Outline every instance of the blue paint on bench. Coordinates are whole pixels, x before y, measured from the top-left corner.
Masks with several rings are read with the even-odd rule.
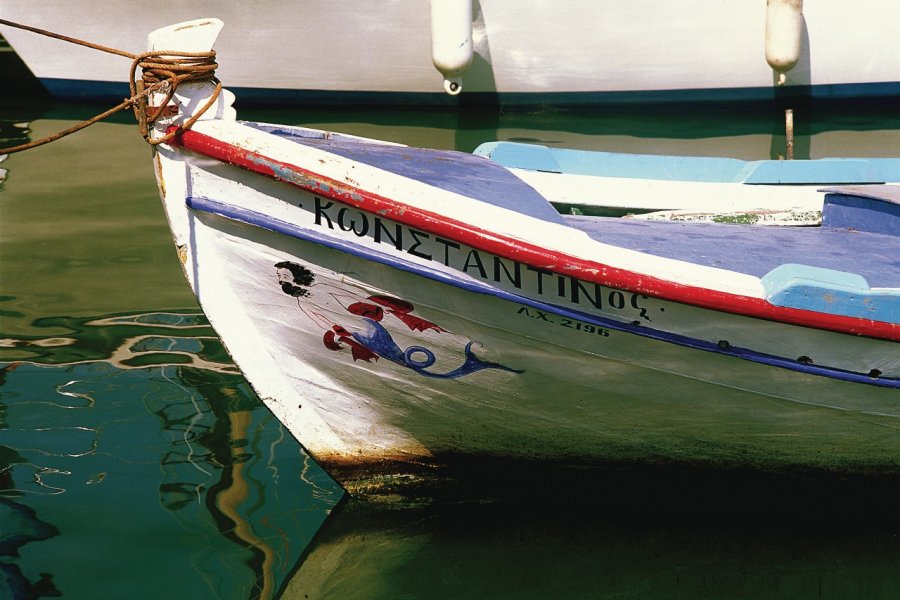
[[[823,226],[835,228],[847,228],[855,231],[881,234],[896,237],[900,236],[900,186],[877,186],[868,188],[841,188],[827,191],[823,208]]]
[[[546,172],[609,177],[704,182],[757,184],[821,184],[880,183],[900,181],[900,158],[832,158],[808,160],[779,161],[775,160],[747,161],[729,158],[627,154],[555,148],[512,142],[489,142],[479,146],[473,153],[486,157],[507,167]]]
[[[789,184],[796,185],[868,183],[900,182],[900,160],[891,158],[823,158],[812,160],[773,160],[755,161],[747,163],[748,168],[745,175],[735,180],[745,184]]]
[[[786,264],[772,270],[761,279],[768,301],[773,305],[893,323],[900,321],[900,289],[871,289],[867,281],[858,274],[796,264]]]
[[[727,158],[709,158],[628,154],[552,148],[544,146],[511,142],[491,142],[480,145],[473,153],[508,167],[559,173],[628,178],[695,181],[729,181],[745,167],[745,161]]]

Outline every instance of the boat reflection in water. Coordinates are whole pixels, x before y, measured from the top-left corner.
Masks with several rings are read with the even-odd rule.
[[[0,455],[0,506],[4,528],[0,567],[5,572],[6,592],[17,598],[63,595],[75,597],[155,597],[162,592],[180,597],[274,598],[308,542],[342,494],[269,413],[238,374],[199,313],[178,311],[93,318],[43,318],[33,325],[69,332],[63,335],[9,337],[0,342],[4,358],[15,355],[19,358],[2,364],[0,398],[6,429]],[[133,593],[145,576],[146,590]]]
[[[25,143],[29,141],[28,129],[27,124],[0,120],[0,148],[6,148]],[[4,168],[0,167],[0,191],[3,191],[3,186],[8,174],[8,170]],[[0,154],[0,165],[9,157],[5,154]]]
[[[894,532],[873,521],[861,528],[857,513],[848,519],[817,522],[780,517],[758,519],[720,509],[712,517],[696,512],[691,520],[670,510],[668,496],[650,494],[635,507],[613,511],[606,505],[574,512],[543,505],[504,504],[388,512],[353,505],[353,500],[341,506],[325,525],[312,550],[287,588],[282,600],[330,599],[355,600],[382,598],[495,600],[499,599],[536,600],[567,598],[713,599],[736,598],[767,600],[806,598],[896,598],[900,592],[900,542]],[[578,490],[559,490],[562,495]]]

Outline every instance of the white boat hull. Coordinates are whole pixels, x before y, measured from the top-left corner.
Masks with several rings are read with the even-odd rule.
[[[366,491],[374,478],[485,460],[586,467],[633,462],[784,472],[803,470],[900,476],[900,352],[900,287],[895,271],[900,202],[896,187],[841,190],[826,203],[827,227],[791,231],[563,217],[541,196],[497,163],[469,154],[411,148],[303,128],[236,121],[230,92],[222,92],[189,131],[156,123],[155,169],[163,203],[187,279],[211,323],[259,396],[319,462],[348,488]],[[207,19],[151,33],[151,48],[169,48],[170,38],[189,50],[215,35],[223,23]],[[180,87],[173,101],[183,112],[205,104],[214,86],[198,82]]]
[[[462,94],[510,104],[668,101],[673,100],[770,100],[793,88],[821,97],[885,96],[900,93],[900,61],[895,42],[900,6],[891,0],[869,0],[849,6],[840,0],[820,0],[804,5],[798,62],[787,72],[784,87],[777,85],[778,74],[766,61],[766,2],[655,1],[638,3],[622,0],[521,3],[483,0],[475,3],[471,34],[474,51],[472,65],[461,73]],[[232,25],[219,40],[220,77],[246,101],[293,102],[449,102],[432,45],[431,14],[427,1],[414,0],[368,3],[311,0],[300,3],[267,3],[263,6],[205,1],[186,3],[163,0],[137,18],[134,5],[126,2],[81,2],[4,0],[0,17],[129,51],[140,51],[147,30],[174,22],[215,15]],[[129,65],[119,57],[69,45],[11,28],[0,29],[30,69],[56,96],[74,98],[120,97]]]
[[[724,330],[732,332],[731,343],[792,357],[815,352],[816,363],[862,367],[880,353],[885,376],[900,371],[891,341],[872,349],[871,340],[768,322],[654,300],[612,288],[602,290],[604,309],[582,299],[571,302],[572,282],[545,279],[546,290],[511,290],[494,282],[493,257],[482,252],[483,278],[465,250],[426,241],[417,251],[432,258],[417,260],[385,239],[378,244],[356,234],[375,227],[378,215],[346,212],[291,190],[288,203],[267,196],[289,193],[261,183],[257,176],[221,164],[207,171],[203,160],[191,167],[191,209],[167,172],[184,166],[169,162],[164,149],[159,155],[167,209],[189,277],[206,314],[256,391],[317,460],[352,490],[376,473],[399,474],[423,465],[450,467],[458,457],[523,460],[562,465],[602,465],[632,461],[669,462],[712,467],[737,466],[768,470],[812,469],[898,473],[900,397],[896,390],[842,381],[716,352],[629,329],[628,323],[637,322],[715,345]],[[412,351],[402,360],[355,354],[352,340],[372,340],[372,323],[359,306],[383,307],[380,324],[402,351],[418,346],[434,352],[435,364],[415,369],[429,361],[426,351]],[[285,294],[278,264],[302,265],[312,276],[303,296]],[[415,308],[404,313],[436,327],[413,328],[374,297],[401,300]],[[446,379],[430,375],[452,373],[466,363],[466,345],[480,362],[492,365]],[[202,199],[214,194],[248,210],[237,219],[220,216],[223,206]],[[252,206],[291,224],[291,235],[271,230],[279,223],[253,221]],[[384,236],[396,226],[381,218]]]

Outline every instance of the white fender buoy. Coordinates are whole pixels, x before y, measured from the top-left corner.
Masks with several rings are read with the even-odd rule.
[[[766,19],[765,46],[766,60],[773,70],[779,73],[779,85],[785,84],[785,74],[793,68],[799,61],[802,41],[803,21],[802,6],[804,0],[767,0]]]
[[[462,89],[462,74],[471,66],[474,56],[472,25],[473,13],[472,0],[431,0],[432,62],[444,78],[444,90],[451,95],[458,95]]]

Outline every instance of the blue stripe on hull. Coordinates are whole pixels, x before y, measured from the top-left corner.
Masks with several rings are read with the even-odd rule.
[[[770,87],[631,91],[625,92],[464,92],[459,96],[452,97],[438,90],[432,93],[420,92],[399,92],[307,90],[246,87],[229,87],[238,97],[242,105],[312,105],[349,106],[368,105],[445,106],[450,107],[462,105],[547,106],[632,105],[709,102],[713,103],[752,102],[766,103],[794,99],[831,99],[840,100],[886,98],[900,96],[900,81],[856,84],[843,84],[787,87],[778,89]],[[52,78],[41,78],[41,82],[53,96],[61,100],[119,102],[128,95],[128,83]]]
[[[863,374],[798,362],[792,359],[765,354],[742,348],[718,344],[681,335],[603,318],[537,301],[474,282],[463,281],[441,272],[428,269],[395,258],[383,253],[364,250],[357,245],[341,241],[253,211],[224,204],[207,198],[189,197],[186,201],[187,206],[194,210],[213,214],[252,225],[290,237],[317,244],[367,260],[395,268],[475,293],[484,294],[610,329],[691,348],[739,358],[766,365],[851,382],[900,389],[900,379],[890,378],[874,378]]]

